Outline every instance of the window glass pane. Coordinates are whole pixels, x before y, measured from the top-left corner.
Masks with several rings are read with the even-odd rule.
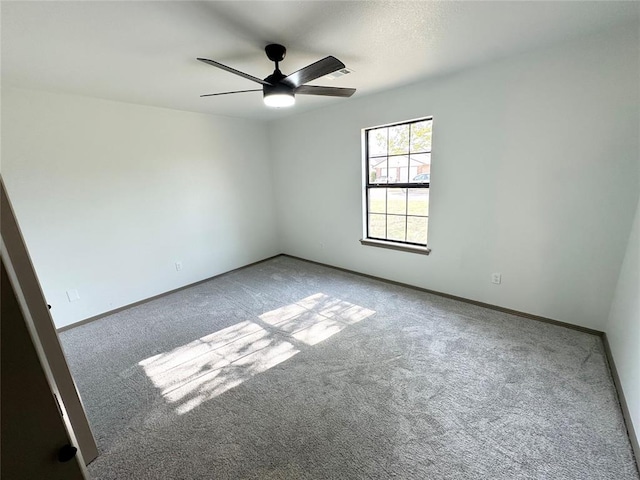
[[[407,213],[409,215],[419,215],[426,216],[428,215],[429,199],[429,188],[412,188],[408,190]]]
[[[383,188],[371,188],[368,190],[369,206],[369,212],[374,213],[386,213],[386,193],[387,189]]]
[[[427,121],[416,122],[411,125],[411,152],[420,152],[431,151],[432,120],[425,120]]]
[[[387,215],[387,238],[390,240],[401,241],[405,241],[406,217],[398,215]]]
[[[407,198],[406,194],[405,189],[399,188],[388,188],[387,199],[387,213],[405,215],[407,210]]]
[[[427,237],[428,217],[407,217],[407,241],[412,243],[427,244]]]
[[[405,154],[409,152],[409,139],[410,125],[405,124],[391,127],[388,128],[389,132],[389,155],[401,154]]]
[[[368,146],[369,156],[387,156],[387,150],[388,140],[387,138],[388,130],[385,126],[385,128],[381,128],[368,131]]]
[[[388,162],[388,174],[389,183],[408,183],[408,173],[409,157],[403,155],[401,156],[393,156],[389,157]]]
[[[369,214],[369,232],[369,237],[384,239],[386,237],[385,233],[386,215],[378,214]]]
[[[369,182],[378,184],[381,183],[387,183],[388,175],[388,163],[386,157],[379,158],[373,158],[369,160]]]
[[[430,183],[430,167],[431,153],[427,154],[414,154],[410,156],[409,164],[410,166],[410,182],[423,183]]]

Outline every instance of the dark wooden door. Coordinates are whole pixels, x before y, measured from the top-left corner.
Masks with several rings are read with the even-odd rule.
[[[1,365],[0,378],[1,413],[0,422],[1,431],[0,446],[1,450],[0,477],[9,480],[45,479],[54,480],[81,480],[86,478],[78,456],[72,456],[72,444],[53,393],[49,384],[12,285],[2,261],[0,284],[1,294],[0,313],[1,317],[0,358]],[[66,446],[67,456],[62,449]]]

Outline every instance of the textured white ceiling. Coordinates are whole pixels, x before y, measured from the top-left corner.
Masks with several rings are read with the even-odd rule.
[[[353,98],[449,72],[638,19],[638,2],[519,2],[421,2],[261,1],[257,2],[125,1],[81,1],[1,2],[2,84],[68,93],[197,112],[267,119],[351,100],[299,95],[293,111],[273,110],[264,106],[259,92],[200,99],[200,94],[261,87],[250,81],[196,61],[196,57],[210,58],[264,79],[274,68],[262,50],[267,43],[283,43],[289,51],[280,68],[286,75],[327,55],[334,55],[355,72],[334,80],[318,79],[313,84],[358,88]]]

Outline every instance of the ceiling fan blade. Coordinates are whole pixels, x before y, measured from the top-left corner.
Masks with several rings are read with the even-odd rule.
[[[254,89],[250,90],[247,90],[235,91],[216,93],[200,95],[200,97],[205,97],[223,95],[239,93],[251,92],[258,91],[262,92],[264,90],[260,89]]]
[[[343,63],[333,56],[328,56],[291,74],[282,80],[284,82],[295,88],[313,80],[346,67]]]
[[[345,97],[349,97],[353,95],[357,90],[353,88],[346,88],[334,87],[322,86],[302,85],[293,91],[297,94],[318,95],[326,96]]]
[[[233,73],[242,77],[264,85],[273,85],[266,81],[235,69],[215,61],[203,58],[196,58],[200,61],[232,73]]]

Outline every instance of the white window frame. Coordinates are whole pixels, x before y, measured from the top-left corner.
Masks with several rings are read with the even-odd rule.
[[[428,255],[432,251],[426,244],[416,243],[406,241],[406,234],[404,241],[392,239],[371,237],[369,234],[369,192],[374,189],[380,188],[403,189],[408,193],[408,189],[421,188],[430,189],[430,177],[429,182],[423,183],[412,182],[409,177],[406,182],[400,183],[384,183],[371,182],[369,165],[370,163],[368,135],[372,131],[377,129],[412,124],[425,121],[431,121],[433,126],[433,116],[419,118],[365,128],[361,130],[363,181],[362,185],[363,237],[360,241],[363,245],[387,248],[398,250],[424,254]],[[432,148],[427,151],[415,152],[409,151],[406,156],[413,154],[423,154],[427,153],[431,156]],[[398,214],[405,217],[405,223],[407,218],[413,216],[405,212],[404,215]],[[387,155],[387,163],[389,158],[396,155]],[[429,211],[425,217],[429,219]],[[399,157],[404,154],[398,154]],[[409,170],[412,168],[408,165]]]

